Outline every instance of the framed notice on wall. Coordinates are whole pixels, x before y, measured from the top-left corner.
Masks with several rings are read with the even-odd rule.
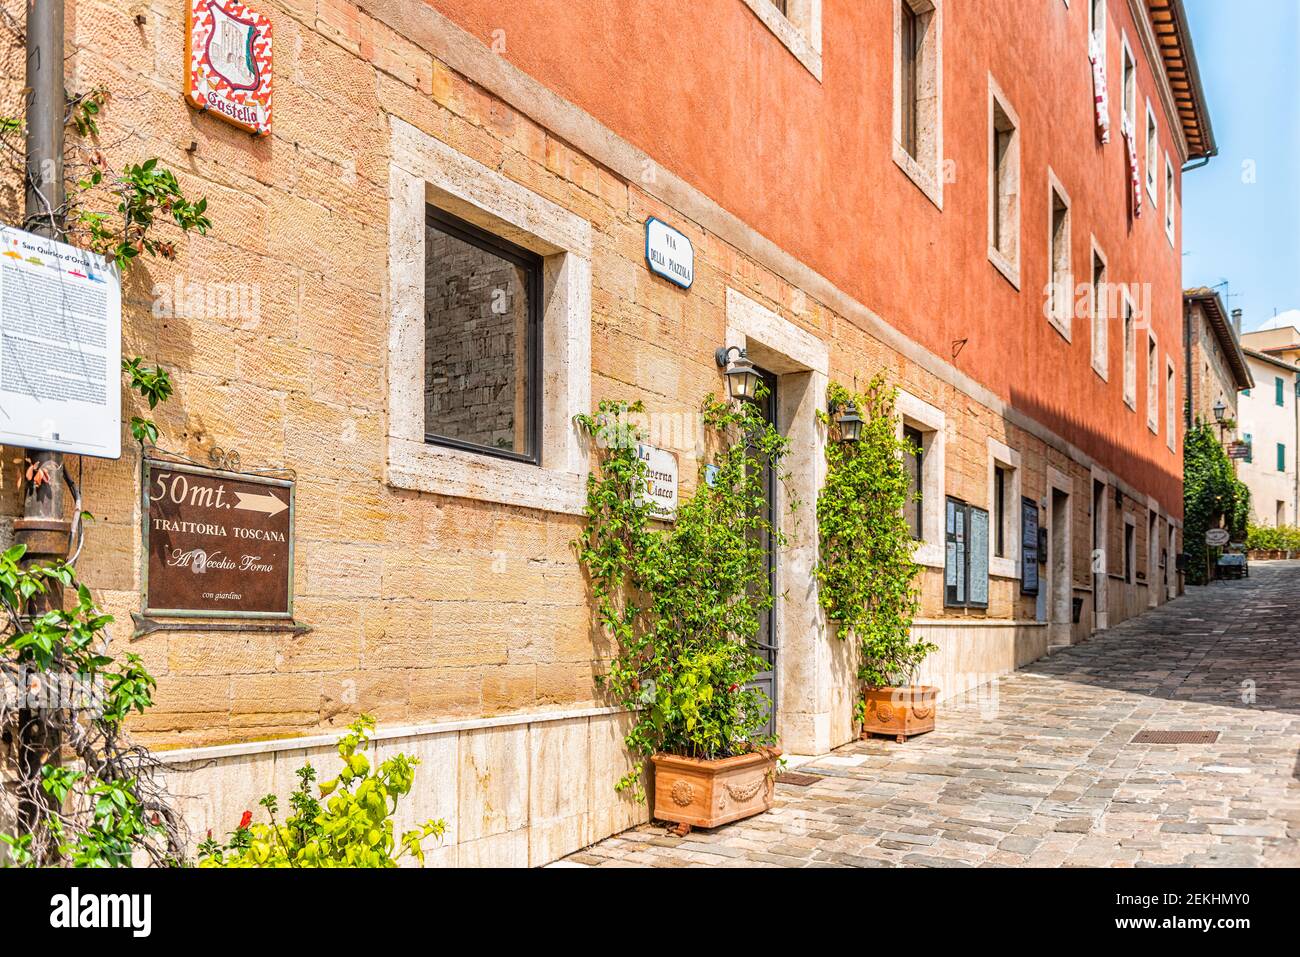
[[[143,493],[144,613],[162,616],[290,619],[292,615],[295,481],[148,459],[144,462]]]
[[[118,273],[96,254],[20,230],[0,226],[0,444],[116,459],[121,453],[121,287]]]
[[[969,505],[958,499],[950,498],[946,500],[945,605],[951,607],[987,608],[989,595],[989,514],[987,510]]]
[[[1039,591],[1039,512],[1037,504],[1032,498],[1022,498],[1021,526],[1022,560],[1021,593],[1027,595],[1037,595]]]

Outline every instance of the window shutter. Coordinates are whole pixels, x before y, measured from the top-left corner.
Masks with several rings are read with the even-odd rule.
[[[1284,472],[1286,468],[1285,444],[1281,443],[1277,443],[1277,470],[1280,472]]]
[[[1281,377],[1275,377],[1275,402],[1277,406],[1284,406],[1284,385]]]
[[[1252,435],[1248,433],[1244,435],[1244,440],[1246,447],[1244,459],[1245,463],[1251,463],[1253,460],[1253,444]]]

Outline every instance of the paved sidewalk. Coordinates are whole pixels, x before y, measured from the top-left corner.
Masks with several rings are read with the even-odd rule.
[[[775,809],[756,818],[678,839],[654,824],[626,832],[569,857],[565,863],[610,866],[1162,866],[1300,866],[1300,562],[1255,563],[1251,579],[1189,590],[1189,595],[941,707],[938,730],[902,745],[881,740],[849,744],[798,769],[824,776],[811,786],[778,785]],[[1217,730],[1215,744],[1154,745],[1130,743],[1139,730]]]

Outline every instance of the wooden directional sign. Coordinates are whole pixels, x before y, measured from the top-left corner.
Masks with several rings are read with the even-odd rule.
[[[143,487],[143,543],[146,565],[144,597],[145,615],[250,618],[292,618],[294,483],[288,480],[146,459]]]

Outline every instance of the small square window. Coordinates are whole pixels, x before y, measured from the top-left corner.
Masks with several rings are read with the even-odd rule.
[[[425,261],[425,331],[424,396],[426,442],[530,462],[540,461],[539,377],[539,306],[541,298],[541,261],[539,256],[433,207],[427,211]]]

